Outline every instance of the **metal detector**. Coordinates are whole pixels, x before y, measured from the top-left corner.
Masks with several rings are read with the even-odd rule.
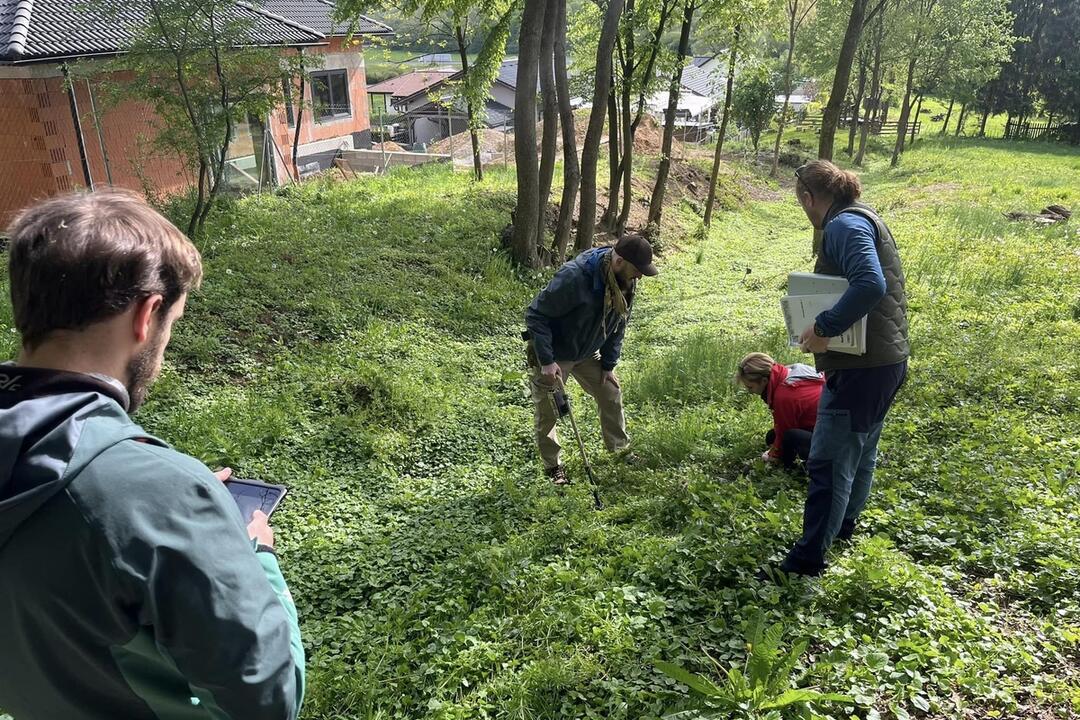
[[[557,417],[568,416],[579,448],[583,463],[591,488],[594,501],[595,509],[600,510],[603,506],[600,496],[597,482],[587,456],[584,443],[573,413],[569,396],[564,385],[561,374],[556,376],[557,388],[561,394],[561,402],[555,397],[556,393],[552,391],[552,399]]]

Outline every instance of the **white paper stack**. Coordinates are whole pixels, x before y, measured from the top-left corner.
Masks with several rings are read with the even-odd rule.
[[[789,294],[781,299],[781,309],[784,316],[791,347],[798,346],[800,336],[806,328],[812,326],[818,314],[832,308],[848,288],[848,281],[843,277],[811,273],[796,272],[789,274],[788,289]],[[861,356],[866,350],[866,316],[829,341],[828,350]]]

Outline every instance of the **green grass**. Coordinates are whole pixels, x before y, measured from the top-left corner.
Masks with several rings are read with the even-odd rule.
[[[513,203],[512,175],[495,168],[479,187],[443,169],[409,171],[348,183],[325,183],[236,201],[215,215],[203,242],[207,278],[176,333],[164,375],[139,421],[210,464],[231,464],[241,474],[288,485],[292,492],[275,520],[283,566],[299,608],[310,661],[306,718],[656,718],[685,706],[687,689],[653,668],[657,658],[700,672],[744,662],[744,626],[759,614],[784,626],[784,646],[810,641],[793,680],[855,697],[857,706],[818,705],[818,717],[1011,717],[1065,717],[1080,711],[1080,362],[1080,239],[1074,223],[1044,229],[1006,221],[1001,211],[1080,204],[1080,153],[1045,145],[928,140],[906,155],[895,171],[875,155],[863,177],[869,202],[879,207],[900,243],[909,283],[914,351],[910,378],[885,428],[876,483],[859,540],[835,549],[825,578],[778,587],[752,579],[761,562],[779,558],[799,532],[805,483],[756,462],[769,419],[761,401],[735,391],[729,379],[739,355],[765,349],[789,361],[777,306],[788,270],[810,268],[810,227],[793,199],[753,202],[719,213],[708,236],[686,236],[663,260],[661,277],[644,281],[621,363],[630,429],[644,465],[616,466],[602,454],[594,407],[572,388],[607,508],[594,513],[584,482],[560,495],[543,479],[534,453],[518,331],[523,307],[549,275],[514,272],[496,245]],[[15,352],[8,304],[0,310],[3,351]],[[570,473],[581,479],[580,462],[570,453]],[[679,208],[679,223],[694,223],[688,207]]]

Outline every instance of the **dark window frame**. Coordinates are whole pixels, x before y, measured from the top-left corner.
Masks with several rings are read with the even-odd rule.
[[[330,122],[352,117],[352,110],[349,83],[348,69],[341,68],[320,71],[310,73],[312,93],[312,103],[314,107],[314,115],[316,122]],[[344,102],[335,96],[334,78],[340,78],[342,84],[340,89],[344,91]],[[325,88],[329,103],[323,103],[318,95],[320,86]]]
[[[286,111],[287,126],[291,128],[295,127],[296,121],[296,114],[293,103],[293,91],[294,89],[291,77],[286,76],[281,79],[283,95],[283,99]]]

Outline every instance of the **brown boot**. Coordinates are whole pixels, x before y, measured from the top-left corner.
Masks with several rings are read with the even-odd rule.
[[[546,469],[546,473],[554,485],[559,486],[570,485],[570,480],[566,473],[564,466],[561,464],[553,468]]]

